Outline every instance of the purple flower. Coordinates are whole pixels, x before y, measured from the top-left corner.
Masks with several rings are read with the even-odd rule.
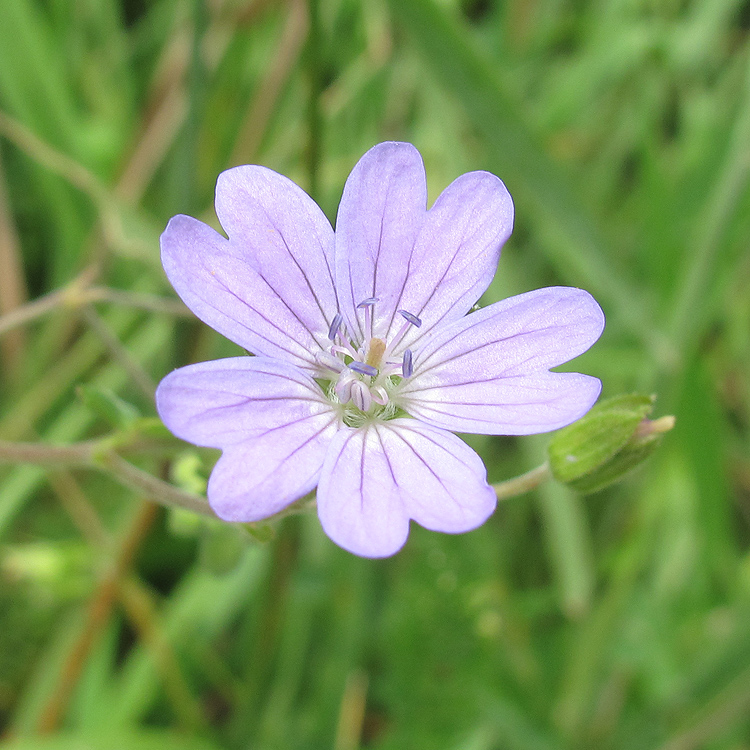
[[[318,206],[292,181],[261,166],[240,166],[219,175],[215,210],[229,240],[190,216],[174,216],[161,238],[163,266],[177,293],[200,319],[254,355],[195,364],[174,371],[161,382],[157,394],[158,413],[172,432],[186,441],[223,450],[208,483],[208,500],[219,518],[251,523],[275,514],[317,487],[317,509],[324,530],[335,543],[358,555],[377,557],[392,555],[406,542],[411,518],[428,529],[458,534],[478,527],[494,512],[496,499],[480,457],[452,432],[519,435],[555,430],[581,417],[599,397],[600,381],[587,375],[548,371],[587,350],[601,334],[605,318],[587,291],[557,286],[520,295],[467,314],[494,277],[501,248],[513,229],[513,203],[501,180],[486,172],[470,172],[453,181],[427,212],[425,172],[419,152],[408,143],[383,143],[366,152],[347,179],[334,231]]]

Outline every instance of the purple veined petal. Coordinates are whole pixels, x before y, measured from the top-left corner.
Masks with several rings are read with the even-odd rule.
[[[598,398],[601,386],[598,379],[574,373],[551,373],[546,370],[579,355],[595,342],[603,331],[604,317],[596,301],[586,291],[565,287],[555,287],[534,291],[496,303],[437,330],[423,341],[423,347],[414,355],[413,374],[398,394],[398,403],[413,416],[445,429],[486,434],[533,434],[557,429],[580,418]]]
[[[317,492],[318,515],[325,533],[338,545],[355,554],[366,557],[384,557],[393,554],[401,548],[407,539],[409,530],[409,517],[390,472],[375,426],[371,425],[357,429],[342,428],[331,441],[321,474]]]
[[[162,263],[169,280],[186,305],[204,322],[231,340],[253,353],[282,359],[315,371],[315,353],[321,350],[321,346],[305,323],[291,312],[287,305],[246,261],[236,257],[230,250],[229,242],[211,228],[192,217],[178,215],[171,219],[161,238]]]
[[[556,430],[581,418],[595,403],[601,391],[601,383],[597,378],[577,373],[560,373],[544,372],[536,374],[424,389],[410,396],[403,406],[411,415],[431,425],[457,432],[500,435],[530,435]]]
[[[365,312],[356,306],[365,299],[378,298],[373,315],[377,323],[374,334],[381,337],[391,325],[409,271],[409,262],[416,237],[426,214],[426,178],[420,154],[411,144],[388,142],[373,147],[357,162],[346,183],[337,215],[335,245],[336,282],[342,311],[349,327],[361,340],[364,336]]]
[[[598,340],[604,328],[605,318],[596,300],[586,291],[571,287],[547,287],[511,297],[478,310],[448,325],[436,328],[424,339],[414,362],[414,376],[433,375],[436,368],[443,372],[456,370],[455,380],[461,380],[461,374],[513,375],[545,370],[563,363],[583,353]]]
[[[494,510],[496,503],[495,492],[487,485],[485,468],[476,453],[454,435],[410,419],[398,419],[383,423],[372,423],[358,429],[342,429],[333,439],[322,470],[318,490],[318,512],[324,530],[334,542],[353,553],[367,557],[384,557],[396,553],[407,540],[410,517],[429,529],[452,533],[466,532],[482,524]]]
[[[293,407],[286,411],[288,420],[244,442],[227,447],[214,468],[209,479],[207,493],[209,504],[217,515],[224,520],[235,522],[253,522],[269,517],[313,490],[317,483],[328,447],[338,428],[337,419],[331,414],[300,418]]]
[[[495,274],[502,247],[512,233],[514,214],[513,202],[503,182],[488,172],[471,172],[461,176],[443,191],[427,214],[414,246],[409,262],[409,273],[400,296],[399,306],[422,319],[424,324],[420,330],[411,328],[396,351],[412,346],[437,324],[450,322],[465,315],[489,286]],[[400,324],[395,320],[392,329]]]
[[[334,286],[334,235],[330,223],[318,205],[293,181],[269,169],[259,166],[239,166],[223,172],[217,180],[215,205],[218,218],[229,238],[231,251],[238,257],[247,261],[288,308],[290,314],[302,322],[318,342],[325,346],[330,325],[338,311],[338,303]]]
[[[175,435],[198,445],[224,449],[288,424],[308,425],[311,429],[324,429],[335,416],[333,405],[325,398],[318,384],[303,371],[284,362],[261,357],[237,357],[194,364],[176,370],[166,376],[159,385],[156,395],[157,410],[162,420]]]

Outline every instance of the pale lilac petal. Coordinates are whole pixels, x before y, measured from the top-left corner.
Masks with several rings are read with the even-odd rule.
[[[579,289],[557,287],[530,292],[489,306],[438,330],[423,341],[423,347],[414,354],[413,377],[406,380],[398,396],[398,403],[412,415],[440,427],[456,431],[489,434],[532,434],[556,429],[578,419],[592,406],[599,394],[601,385],[597,379],[575,373],[549,373],[547,368],[561,364],[588,349],[599,337],[604,325],[604,317],[598,305],[589,294]]]
[[[234,522],[253,522],[269,517],[315,489],[328,447],[338,428],[335,417],[331,414],[299,417],[294,404],[290,403],[287,408],[280,406],[280,411],[286,414],[287,421],[254,436],[245,442],[232,445],[226,449],[214,468],[208,483],[207,494],[210,506],[221,519]]]
[[[185,303],[200,319],[231,340],[253,353],[283,359],[312,371],[316,370],[314,355],[327,340],[328,323],[311,292],[306,295],[291,284],[288,293],[271,285],[272,281],[259,273],[251,261],[252,247],[227,240],[205,224],[188,216],[178,215],[171,220],[161,238],[162,263],[169,280]],[[330,320],[335,314],[335,301],[331,305]]]
[[[355,307],[367,298],[378,298],[376,315],[387,329],[399,306],[400,293],[410,271],[409,261],[416,238],[425,216],[427,195],[425,173],[420,153],[410,144],[389,142],[376,145],[360,159],[347,180],[339,207],[336,225],[336,281],[342,313],[354,334],[361,339],[364,334],[364,311]]]
[[[511,197],[502,182],[495,176],[485,172],[473,172],[462,175],[445,189],[428,212],[409,259],[408,275],[401,291],[398,307],[418,316],[422,322],[421,328],[412,327],[395,353],[411,346],[436,324],[445,324],[465,315],[489,286],[495,274],[502,246],[512,233],[514,209]],[[402,321],[395,321],[388,335],[393,334]]]
[[[485,468],[476,453],[454,435],[410,419],[401,418],[384,423],[371,423],[358,429],[342,429],[332,441],[321,475],[318,490],[318,512],[323,528],[333,541],[353,553],[368,557],[382,557],[394,554],[407,540],[410,517],[429,529],[453,533],[465,532],[482,524],[494,510],[496,502],[495,492],[487,485]]]
[[[455,369],[454,383],[460,381],[465,373],[481,375],[490,372],[509,376],[538,371],[562,364],[586,351],[601,336],[605,321],[601,308],[588,292],[574,287],[547,287],[508,298],[476,311],[449,325],[439,327],[422,341],[413,365],[415,376],[433,378],[437,369],[446,373],[448,368]]]
[[[318,514],[324,531],[338,545],[355,554],[367,557],[383,557],[395,553],[406,541],[409,530],[409,517],[399,493],[390,474],[386,458],[382,450],[377,430],[374,424],[364,429],[343,428],[334,436],[327,453],[317,490]]]
[[[333,406],[325,397],[317,383],[304,372],[284,362],[261,357],[238,357],[194,364],[173,371],[161,381],[156,394],[157,409],[162,420],[175,435],[196,444],[216,448],[224,448],[267,433],[285,425],[297,423],[307,425],[312,429],[323,429],[334,417]]]
[[[215,206],[217,215],[230,240],[230,249],[235,256],[248,262],[268,286],[266,295],[277,296],[284,304],[290,316],[301,322],[319,343],[325,345],[330,324],[338,310],[333,271],[334,237],[330,223],[318,205],[295,183],[272,170],[259,166],[240,166],[223,172],[217,180]]]
[[[527,435],[552,431],[571,423],[583,416],[595,403],[601,390],[601,382],[596,378],[576,373],[544,373],[455,385],[423,389],[403,405],[411,415],[429,424],[456,432],[504,435]]]

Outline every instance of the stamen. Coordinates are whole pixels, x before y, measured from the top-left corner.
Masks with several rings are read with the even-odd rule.
[[[372,327],[372,309],[375,304],[380,298],[372,297],[364,300],[357,305],[358,310],[364,308],[365,322],[364,332],[367,339],[371,339],[373,334]]]
[[[354,382],[359,382],[353,374],[348,374],[344,373],[340,377],[334,388],[336,395],[341,403],[344,404],[348,403],[351,397],[352,386]]]
[[[342,313],[338,312],[334,317],[329,329],[328,336],[328,340],[334,341],[341,325],[343,318]]]
[[[389,342],[385,355],[386,357],[397,348],[411,326],[418,328],[422,326],[422,320],[415,315],[405,310],[401,309],[397,311],[405,320],[405,321],[395,335]]]
[[[371,396],[373,401],[379,405],[384,406],[388,403],[389,399],[387,392],[382,386],[377,386],[370,389]]]
[[[352,383],[351,394],[351,399],[360,411],[365,412],[369,411],[372,401],[370,390],[362,381],[355,381]]]
[[[403,316],[408,322],[418,328],[421,327],[422,323],[421,319],[415,315],[405,310],[398,310],[397,312]]]
[[[347,355],[353,357],[357,357],[358,353],[355,351],[346,338],[342,338],[343,345],[334,345],[330,347],[330,351],[335,354],[340,354]]]
[[[410,378],[413,372],[413,361],[412,352],[410,349],[406,349],[403,354],[402,375],[405,378]]]
[[[377,368],[371,365],[357,361],[349,363],[348,367],[355,372],[373,377],[377,376],[378,372]]]
[[[372,297],[364,300],[357,305],[357,308],[361,308],[370,307],[380,300],[378,299],[380,298]]]

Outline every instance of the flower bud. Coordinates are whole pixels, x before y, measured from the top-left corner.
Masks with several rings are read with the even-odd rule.
[[[652,421],[647,418],[652,410],[655,397],[636,394],[626,394],[607,399],[594,407],[580,420],[558,431],[548,446],[549,465],[555,479],[583,493],[595,492],[621,479],[624,475],[644,461],[656,449],[665,433],[673,428],[675,420],[673,416],[668,416]]]

